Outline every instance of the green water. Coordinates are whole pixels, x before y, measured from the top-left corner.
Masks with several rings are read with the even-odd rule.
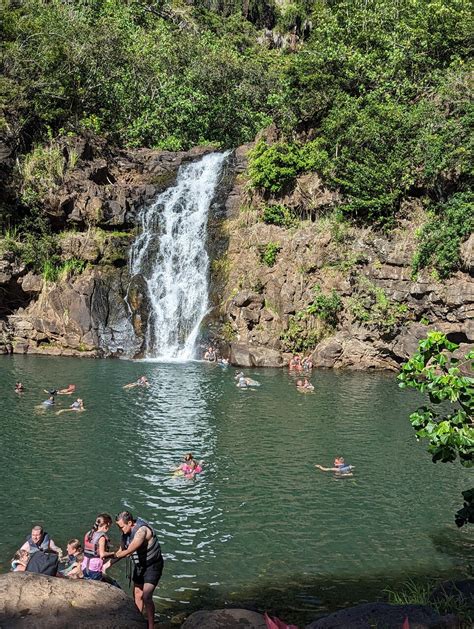
[[[459,465],[433,465],[422,444],[416,442],[407,416],[420,399],[397,388],[393,374],[314,372],[312,379],[317,389],[313,396],[296,392],[293,378],[280,369],[247,371],[263,386],[253,391],[236,389],[232,369],[199,363],[169,364],[17,356],[0,358],[0,393],[3,401],[0,494],[4,522],[0,539],[0,570],[8,570],[9,560],[33,524],[42,523],[63,549],[68,538],[82,537],[100,511],[115,513],[126,507],[156,525],[165,555],[165,570],[156,598],[158,611],[165,616],[202,607],[247,604],[304,622],[340,605],[383,596],[383,589],[413,576],[422,578],[458,576],[473,559],[473,534],[467,527],[457,530],[452,517],[460,502],[460,494],[473,480]],[[73,381],[88,410],[83,414],[39,412],[34,407],[47,397],[42,388],[67,386]],[[204,471],[195,482],[173,477],[168,470],[188,450],[206,462]],[[354,478],[339,479],[314,469],[314,463],[330,464],[339,452],[357,468]],[[124,391],[121,386],[144,373],[150,379],[150,389]],[[13,392],[15,380],[21,380],[28,390],[20,396]],[[110,571],[125,585],[122,567]],[[72,399],[58,396],[58,408],[68,405]]]

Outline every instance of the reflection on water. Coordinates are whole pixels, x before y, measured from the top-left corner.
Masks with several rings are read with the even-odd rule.
[[[0,391],[3,402],[0,499],[8,508],[9,525],[0,538],[0,566],[7,571],[10,557],[33,523],[43,523],[62,547],[70,537],[82,537],[99,512],[129,509],[156,525],[166,560],[164,575],[157,594],[157,605],[163,614],[204,606],[252,603],[301,622],[348,601],[375,598],[386,586],[410,577],[458,575],[472,556],[472,533],[466,528],[458,531],[452,521],[462,490],[469,486],[469,472],[454,465],[433,465],[422,444],[417,444],[406,416],[418,402],[415,394],[399,391],[391,374],[314,373],[315,394],[304,396],[295,391],[294,381],[285,371],[257,370],[248,373],[263,385],[257,390],[239,390],[234,386],[234,369],[199,363],[177,364],[22,357],[1,359]],[[33,408],[45,398],[42,388],[65,386],[73,381],[88,410],[82,414],[35,413]],[[188,450],[205,461],[204,472],[194,481],[173,476],[170,470]],[[314,462],[329,466],[337,453],[357,467],[355,477],[341,479],[314,469]],[[144,373],[150,381],[150,388],[124,390],[122,386]],[[28,389],[21,397],[12,391],[16,380],[22,380]],[[66,407],[72,400],[58,397],[57,408]],[[113,572],[123,583],[123,566]]]

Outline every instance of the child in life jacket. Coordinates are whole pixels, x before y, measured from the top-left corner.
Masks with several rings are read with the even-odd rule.
[[[98,515],[92,529],[86,533],[83,544],[84,548],[84,558],[81,566],[84,579],[97,580],[103,580],[103,575],[104,559],[108,557],[108,553],[110,541],[107,534],[112,524],[112,517],[108,514],[104,513]]]

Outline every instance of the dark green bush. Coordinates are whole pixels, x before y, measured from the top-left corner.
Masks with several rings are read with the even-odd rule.
[[[462,192],[453,195],[446,203],[437,205],[434,209],[431,219],[424,225],[419,236],[418,250],[413,261],[413,272],[417,273],[420,269],[431,266],[438,272],[440,278],[445,278],[458,269],[460,264],[460,245],[474,230],[474,195],[470,192]]]
[[[274,266],[278,254],[281,249],[279,243],[270,242],[260,247],[260,259],[262,263],[269,267]]]
[[[291,210],[285,206],[277,204],[266,206],[263,213],[263,220],[265,223],[287,228],[291,227],[297,223],[297,219]]]

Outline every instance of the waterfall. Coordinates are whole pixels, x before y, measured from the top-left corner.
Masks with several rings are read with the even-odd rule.
[[[228,153],[211,153],[198,160],[180,167],[175,185],[159,195],[151,206],[143,208],[139,218],[142,229],[130,252],[130,275],[141,275],[146,283],[150,308],[147,330],[146,357],[167,360],[188,360],[192,358],[200,324],[208,310],[208,289],[209,259],[206,249],[208,211],[216,191],[222,167]]]

